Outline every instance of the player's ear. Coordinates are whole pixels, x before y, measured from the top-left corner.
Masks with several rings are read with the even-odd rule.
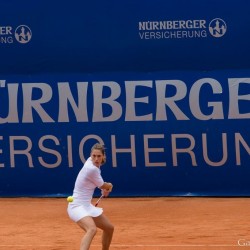
[[[102,164],[101,162],[102,165],[106,163],[106,154],[104,154],[103,157]]]

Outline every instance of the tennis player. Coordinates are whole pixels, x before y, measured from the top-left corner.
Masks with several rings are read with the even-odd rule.
[[[68,204],[68,213],[69,217],[81,227],[85,232],[85,234],[81,241],[80,250],[88,250],[95,235],[97,231],[97,227],[103,230],[102,241],[102,250],[108,250],[111,243],[114,229],[114,227],[109,220],[103,213],[103,209],[95,206],[91,204],[91,202],[95,188],[97,187],[101,189],[102,195],[107,196],[112,190],[113,184],[106,182],[104,182],[102,177],[100,168],[106,161],[105,147],[98,143],[91,148],[91,152],[90,156],[85,163],[83,167],[80,171],[77,177],[73,193],[73,202]]]

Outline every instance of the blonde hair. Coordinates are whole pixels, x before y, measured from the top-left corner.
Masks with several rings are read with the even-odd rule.
[[[93,150],[98,150],[102,152],[100,153],[102,153],[104,157],[103,156],[103,160],[101,164],[104,165],[102,164],[106,163],[106,155],[105,150],[106,150],[105,146],[99,143],[97,143],[93,145],[91,149],[91,154]]]

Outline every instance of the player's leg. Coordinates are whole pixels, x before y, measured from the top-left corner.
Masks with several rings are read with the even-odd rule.
[[[85,217],[83,218],[76,223],[86,232],[83,238],[82,239],[81,243],[80,250],[88,250],[90,247],[90,245],[96,233],[97,229],[95,223],[92,218],[93,217]]]
[[[97,227],[103,230],[102,241],[102,249],[104,250],[108,250],[111,243],[114,230],[114,227],[107,217],[103,214],[101,215],[93,218],[95,223]]]

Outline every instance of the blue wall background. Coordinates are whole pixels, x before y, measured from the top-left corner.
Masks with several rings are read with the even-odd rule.
[[[2,12],[0,24],[0,196],[63,196],[72,193],[75,179],[89,153],[90,147],[98,140],[106,144],[108,161],[102,168],[103,179],[114,183],[113,196],[203,195],[226,196],[250,196],[249,173],[250,136],[249,131],[250,107],[250,64],[249,1],[208,1],[203,0],[179,1],[156,1],[130,1],[118,2],[52,1],[10,1],[1,3]]]

